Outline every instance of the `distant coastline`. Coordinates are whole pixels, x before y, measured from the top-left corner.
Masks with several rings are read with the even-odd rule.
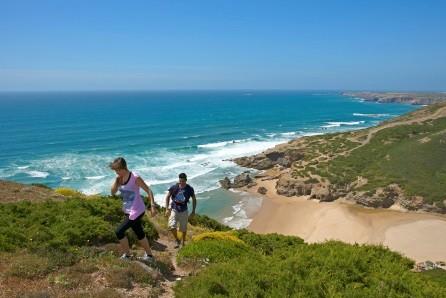
[[[375,92],[362,91],[358,92],[343,92],[342,95],[347,96],[353,97],[367,101],[382,103],[403,103],[415,105],[428,105],[446,101],[446,93],[442,92]]]

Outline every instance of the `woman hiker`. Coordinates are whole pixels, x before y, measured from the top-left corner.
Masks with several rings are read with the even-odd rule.
[[[116,234],[119,241],[122,254],[121,259],[127,259],[131,258],[129,244],[128,240],[125,234],[126,230],[130,228],[134,231],[137,236],[140,245],[144,248],[145,252],[144,256],[140,259],[144,261],[154,261],[150,246],[145,234],[141,221],[145,212],[145,205],[140,194],[140,187],[147,193],[151,203],[151,214],[153,217],[156,213],[154,198],[151,190],[141,177],[134,173],[129,171],[125,159],[121,157],[117,157],[113,162],[109,164],[110,168],[116,172],[117,176],[111,188],[111,194],[114,195],[119,191],[123,202],[123,210],[125,215],[125,219],[117,229]]]

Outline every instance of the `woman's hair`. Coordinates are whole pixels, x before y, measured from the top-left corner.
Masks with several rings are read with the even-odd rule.
[[[118,170],[123,169],[127,170],[127,164],[124,158],[123,157],[119,157],[114,160],[114,161],[109,164],[109,167],[113,170]]]

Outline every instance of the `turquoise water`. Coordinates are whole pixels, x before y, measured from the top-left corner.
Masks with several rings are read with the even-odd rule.
[[[123,156],[127,159],[130,169],[138,173],[152,186],[157,201],[161,203],[168,186],[174,182],[179,172],[187,172],[190,183],[199,194],[199,211],[221,218],[228,217],[241,213],[239,202],[246,201],[242,207],[249,203],[240,194],[219,190],[218,180],[226,176],[232,177],[244,170],[227,159],[257,153],[275,145],[300,136],[363,128],[412,110],[414,106],[398,104],[377,104],[343,96],[339,92],[301,91],[156,91],[150,92],[76,92],[0,93],[1,110],[0,117],[0,178],[27,183],[44,183],[52,187],[64,186],[76,188],[88,194],[108,192],[115,173],[107,169],[107,164],[116,156]]]

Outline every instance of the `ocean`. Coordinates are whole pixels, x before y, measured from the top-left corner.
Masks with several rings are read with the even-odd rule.
[[[261,199],[244,193],[219,189],[218,181],[226,176],[231,178],[245,170],[231,162],[232,158],[258,153],[277,144],[302,136],[365,128],[415,109],[415,106],[400,104],[379,104],[344,96],[340,92],[314,91],[168,91],[98,92],[15,92],[0,93],[1,112],[0,117],[0,178],[25,183],[44,183],[51,187],[69,187],[78,189],[87,194],[108,193],[115,174],[108,167],[108,163],[118,156],[125,157],[131,171],[137,172],[152,188],[157,202],[163,205],[166,189],[177,180],[179,172],[188,173],[189,184],[195,188],[198,200],[197,211],[213,217],[234,227],[245,227],[250,223],[249,215],[261,206]]]

